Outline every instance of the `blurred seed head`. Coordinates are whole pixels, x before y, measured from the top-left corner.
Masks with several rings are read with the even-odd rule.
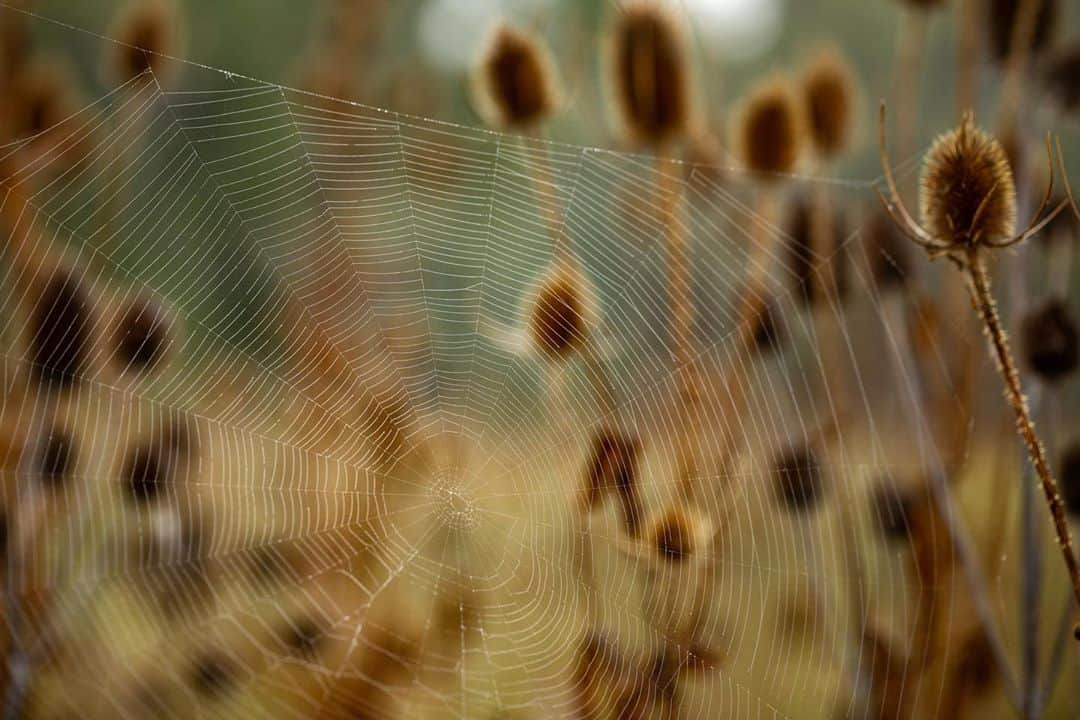
[[[1059,50],[1049,61],[1044,71],[1043,82],[1049,94],[1064,112],[1073,113],[1080,107],[1080,41],[1074,40]]]
[[[179,52],[178,46],[181,34],[180,18],[173,0],[132,0],[117,15],[109,35],[121,43],[114,46],[108,63],[112,81],[122,84],[148,71],[152,72],[162,85],[168,77],[172,63],[168,56],[176,56]]]
[[[58,61],[36,61],[25,65],[22,71],[12,78],[10,94],[6,102],[7,134],[16,139],[24,139],[39,136],[60,123],[75,112],[79,106],[73,81],[68,67]]]
[[[615,113],[623,131],[631,141],[656,147],[677,138],[691,131],[693,108],[689,52],[680,20],[665,6],[652,0],[634,0],[623,6],[611,29],[610,47],[610,79]]]
[[[558,270],[542,280],[535,297],[528,320],[528,331],[534,347],[547,359],[553,361],[565,360],[583,347],[589,338],[592,310],[588,288],[580,274],[569,270]]]
[[[558,78],[554,63],[546,47],[539,40],[511,27],[503,25],[497,28],[474,71],[471,85],[474,105],[479,115],[489,124],[496,127],[523,128],[533,127],[548,117],[558,107],[560,91]]]
[[[44,285],[32,314],[30,350],[32,370],[38,381],[51,388],[65,390],[81,379],[86,365],[90,340],[90,315],[89,302],[76,277],[65,270],[58,270]]]
[[[746,168],[762,182],[776,182],[795,170],[801,154],[805,132],[805,124],[800,105],[787,79],[777,75],[757,85],[744,100],[735,120],[732,145]]]
[[[1077,365],[1080,342],[1076,320],[1063,300],[1054,298],[1049,300],[1026,316],[1022,322],[1021,335],[1024,356],[1028,368],[1045,382],[1054,383],[1073,373]]]
[[[122,374],[132,374],[139,375],[151,372],[158,368],[164,359],[171,343],[171,325],[165,311],[150,299],[140,298],[130,303],[121,315],[114,334],[114,358]]]
[[[693,559],[699,559],[707,546],[712,533],[709,521],[697,511],[681,506],[674,506],[654,520],[649,537],[654,549],[661,560],[671,563],[680,563]]]
[[[788,512],[797,513],[809,512],[819,504],[825,492],[825,482],[821,467],[816,455],[810,446],[805,444],[788,447],[781,451],[774,462],[773,471],[773,486],[774,496],[781,507]]]
[[[920,184],[920,207],[924,227],[936,239],[947,243],[958,249],[969,249],[987,241],[1008,239],[1014,234],[1016,221],[1016,198],[1013,176],[1006,153],[998,140],[975,125],[971,112],[965,114],[959,127],[940,135],[934,142],[924,160]]]
[[[744,319],[746,337],[754,351],[762,355],[769,355],[775,353],[781,348],[784,338],[784,331],[780,315],[772,297],[761,296],[749,299],[747,309],[748,314]]]
[[[854,75],[845,57],[834,47],[822,51],[811,59],[804,74],[802,88],[810,139],[817,152],[823,157],[830,158],[844,151],[850,142],[855,114],[856,88]]]
[[[1002,64],[1009,56],[1012,44],[1013,31],[1018,21],[1020,9],[1026,0],[989,0],[984,9],[988,32],[988,46],[992,60]],[[1038,0],[1039,7],[1030,48],[1031,56],[1040,56],[1052,45],[1060,14],[1059,4],[1057,0]]]
[[[221,652],[214,650],[200,652],[193,660],[188,673],[188,682],[193,691],[198,695],[208,699],[218,698],[230,689],[237,681],[236,670],[231,661]]]
[[[641,446],[637,438],[617,430],[601,429],[594,435],[586,472],[585,497],[586,508],[590,510],[598,505],[611,489],[615,489],[619,499],[624,529],[631,536],[637,535],[644,515],[638,493],[638,465]]]

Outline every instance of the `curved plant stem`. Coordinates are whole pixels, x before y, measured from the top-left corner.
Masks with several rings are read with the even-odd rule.
[[[1057,537],[1078,605],[1080,605],[1080,571],[1074,551],[1062,500],[1043,446],[1036,433],[1022,389],[1016,365],[1008,345],[1007,336],[1001,322],[990,289],[990,282],[983,259],[977,250],[968,250],[965,267],[974,307],[984,325],[991,352],[1005,385],[1005,394],[1015,414],[1018,433],[1025,443],[1052,517]]]

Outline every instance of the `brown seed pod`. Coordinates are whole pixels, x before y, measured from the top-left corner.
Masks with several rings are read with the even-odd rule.
[[[805,126],[801,108],[786,78],[775,76],[756,86],[744,101],[733,126],[732,144],[747,170],[756,175],[762,182],[772,182],[795,171],[802,149]]]
[[[700,557],[709,542],[711,533],[708,521],[696,511],[676,505],[654,520],[651,531],[648,536],[659,558],[666,562],[680,563]]]
[[[803,77],[802,92],[806,109],[806,116],[810,140],[819,154],[829,159],[846,149],[850,141],[855,113],[856,95],[854,75],[846,59],[838,50],[831,48],[822,51],[810,61]]]
[[[585,498],[586,509],[591,509],[601,502],[608,492],[614,488],[618,494],[625,532],[632,536],[636,535],[643,517],[641,501],[638,496],[638,463],[641,447],[637,438],[615,430],[602,429],[593,437],[590,458],[586,469]]]
[[[75,112],[79,106],[70,72],[67,66],[55,61],[29,63],[13,80],[6,108],[8,115],[6,132],[16,139],[22,139],[40,136],[59,124]]]
[[[1017,23],[1019,10],[1026,0],[990,0],[985,9],[985,16],[987,23],[989,51],[993,60],[1000,63],[1005,61],[1010,54],[1014,29]],[[1031,41],[1030,52],[1032,56],[1039,56],[1052,45],[1060,14],[1059,3],[1055,0],[1038,0],[1039,5],[1034,34]]]
[[[923,225],[932,238],[957,250],[970,249],[983,244],[1006,241],[1014,235],[1016,224],[1016,197],[1013,176],[1006,153],[998,140],[975,125],[971,112],[964,114],[960,126],[939,136],[926,155],[920,180],[920,207]]]
[[[825,482],[821,467],[814,451],[807,444],[785,448],[775,460],[773,471],[774,485],[773,483],[774,496],[784,510],[798,513],[810,511],[818,504],[825,492]]]
[[[479,115],[489,124],[496,127],[529,128],[546,119],[557,108],[560,89],[554,63],[546,47],[536,39],[522,32],[507,26],[500,26],[496,30],[473,73],[471,85],[474,105]]]
[[[1045,382],[1054,383],[1073,373],[1077,366],[1080,343],[1076,321],[1066,304],[1061,299],[1051,299],[1024,318],[1021,328],[1021,338],[1024,355],[1027,367]]]
[[[546,358],[553,361],[566,359],[582,348],[588,340],[592,316],[590,295],[583,279],[577,272],[561,270],[552,274],[541,282],[532,305],[528,321],[528,331],[534,347]]]
[[[610,47],[610,78],[615,114],[623,131],[631,141],[654,146],[665,143],[685,134],[691,129],[693,109],[689,54],[681,22],[668,10],[655,1],[640,0],[624,5],[611,30]]]
[[[31,322],[32,333],[30,352],[33,365],[32,371],[40,383],[64,391],[80,379],[85,369],[90,341],[90,325],[88,301],[76,277],[64,271],[58,271],[45,285],[34,309]]]
[[[126,309],[121,316],[113,338],[115,362],[119,367],[122,374],[141,374],[153,371],[161,364],[167,354],[171,340],[170,336],[171,326],[165,311],[152,301],[144,299],[136,299]]]
[[[1075,112],[1080,106],[1080,41],[1073,41],[1057,52],[1049,62],[1044,73],[1043,82],[1049,94],[1063,111],[1070,113]]]
[[[122,84],[146,72],[152,72],[161,83],[168,76],[172,64],[168,56],[175,56],[179,51],[177,47],[181,33],[180,18],[175,6],[171,0],[133,0],[116,16],[110,36],[121,43],[113,48],[109,63],[110,78]]]

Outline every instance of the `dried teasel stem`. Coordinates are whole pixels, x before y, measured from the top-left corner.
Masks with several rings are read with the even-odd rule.
[[[1014,412],[1018,431],[1026,445],[1050,511],[1058,541],[1078,605],[1080,605],[1080,570],[1073,547],[1063,502],[1043,445],[1035,431],[1026,399],[1023,393],[1016,364],[1009,348],[1007,336],[1001,322],[991,293],[990,282],[984,261],[978,249],[970,249],[964,264],[974,307],[984,325],[994,358],[1005,385],[1005,394]]]
[[[1020,0],[1011,34],[1009,55],[1007,60],[1005,77],[999,104],[999,129],[1004,132],[1015,129],[1016,121],[1016,114],[1020,109],[1025,87],[1024,78],[1036,33],[1037,26],[1042,5],[1050,0]]]
[[[958,19],[957,26],[962,30],[958,33],[957,52],[956,100],[958,120],[965,111],[977,105],[980,61],[979,56],[981,34],[978,27],[978,21],[982,7],[983,0],[959,0],[956,4]]]

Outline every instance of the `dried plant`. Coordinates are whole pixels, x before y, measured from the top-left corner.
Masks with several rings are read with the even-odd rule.
[[[1027,447],[1045,497],[1076,598],[1080,604],[1080,573],[1058,488],[1042,444],[1035,431],[1007,339],[992,296],[985,260],[986,253],[1021,243],[1038,233],[1065,206],[1064,202],[1047,213],[1052,190],[1053,161],[1048,136],[1047,149],[1051,175],[1046,194],[1029,227],[1014,235],[1016,211],[1012,172],[999,141],[975,126],[973,115],[967,114],[959,127],[939,137],[926,155],[921,178],[920,205],[924,225],[917,224],[905,207],[896,188],[885,146],[885,104],[881,108],[879,141],[881,158],[889,194],[881,198],[900,230],[932,257],[948,257],[966,277],[974,307],[984,325],[992,357],[1004,381],[1006,396],[1016,416],[1017,430]]]
[[[548,117],[558,107],[560,91],[554,63],[546,47],[533,37],[508,26],[499,26],[495,31],[473,72],[472,87],[474,104],[480,116],[491,126],[521,129],[534,127]]]

